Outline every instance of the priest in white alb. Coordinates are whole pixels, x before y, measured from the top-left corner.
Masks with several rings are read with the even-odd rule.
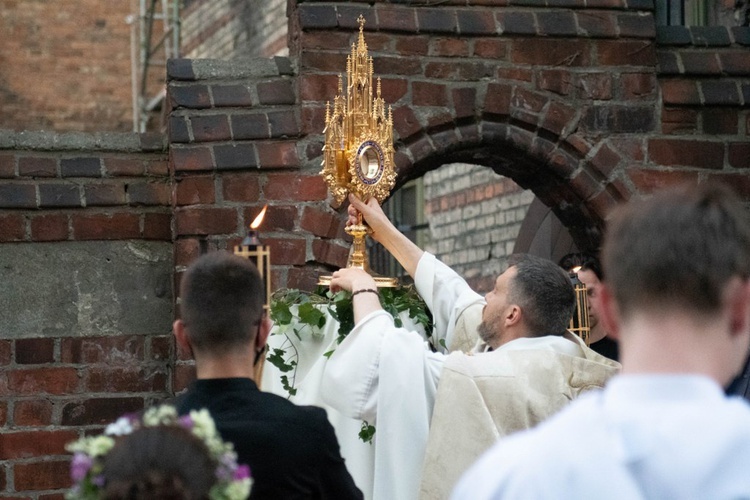
[[[433,314],[436,340],[449,346],[459,343],[467,331],[476,330],[480,340],[470,354],[456,351],[448,355],[431,351],[420,335],[395,326],[391,315],[382,309],[374,279],[362,269],[346,268],[334,273],[330,288],[352,291],[355,327],[328,360],[321,385],[322,397],[327,403],[348,416],[366,421],[375,426],[374,500],[446,499],[457,480],[478,456],[502,436],[536,425],[587,389],[602,387],[608,378],[616,373],[620,365],[592,351],[577,337],[566,331],[575,306],[574,292],[566,273],[551,261],[527,255],[513,257],[507,270],[498,277],[494,289],[483,298],[472,290],[461,277],[430,254],[421,250],[392,225],[374,198],[365,203],[350,194],[350,222],[360,212],[373,231],[372,236],[394,256],[414,279],[416,288]],[[481,310],[481,324],[475,321]]]

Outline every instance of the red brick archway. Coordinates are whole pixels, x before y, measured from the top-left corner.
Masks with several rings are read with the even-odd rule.
[[[366,18],[365,36],[386,101],[393,105],[399,184],[453,160],[488,166],[534,192],[563,222],[580,248],[596,248],[605,217],[616,203],[680,181],[702,182],[716,178],[730,184],[750,200],[748,129],[750,88],[747,28],[657,28],[651,2],[613,1],[589,2],[585,8],[572,0],[557,2],[555,8],[536,7],[533,2],[510,6],[505,2],[467,1],[457,5],[395,5],[389,2],[290,2],[290,58],[246,61],[173,61],[169,67],[170,155],[175,187],[175,235],[177,266],[185,265],[198,251],[202,239],[211,247],[229,247],[241,236],[247,218],[265,203],[271,204],[270,220],[263,231],[274,252],[277,286],[311,287],[320,271],[344,264],[348,247],[342,231],[342,217],[327,203],[325,186],[318,176],[325,105],[335,92],[338,74],[345,70],[350,44],[357,38],[359,14]]]

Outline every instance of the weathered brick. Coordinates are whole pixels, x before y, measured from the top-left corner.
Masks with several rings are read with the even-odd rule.
[[[296,97],[292,81],[287,79],[257,83],[257,91],[260,104],[267,105],[296,104]]]
[[[532,82],[534,74],[531,70],[518,67],[497,67],[497,80],[510,80],[515,81]]]
[[[163,336],[154,336],[150,337],[150,347],[149,351],[151,355],[149,359],[156,361],[163,361],[172,359],[171,355],[175,344],[173,335],[165,335]]]
[[[41,177],[53,177],[57,176],[57,162],[54,158],[36,157],[29,157],[23,156],[18,158],[18,168],[20,176]]]
[[[377,28],[383,31],[392,31],[412,33],[417,31],[417,26],[415,12],[416,9],[409,7],[403,7],[377,3],[376,7],[378,23]]]
[[[235,140],[240,140],[264,138],[269,138],[270,136],[268,117],[266,113],[256,112],[254,113],[232,114],[230,118],[233,136]]]
[[[173,386],[173,391],[176,392],[186,389],[196,378],[196,369],[194,364],[187,364],[182,363],[176,364],[175,368]]]
[[[299,76],[300,99],[303,101],[332,101],[336,94],[338,79],[338,75],[311,75],[308,74]]]
[[[298,136],[300,132],[300,128],[297,119],[295,111],[290,109],[291,110],[269,111],[267,115],[272,137],[291,137]]]
[[[536,16],[539,34],[549,36],[577,36],[576,20],[572,11],[539,11]]]
[[[625,38],[647,38],[652,39],[656,37],[656,33],[654,17],[651,13],[619,13],[617,16],[617,21],[619,28],[619,36]]]
[[[165,182],[158,181],[156,182],[137,182],[128,184],[127,188],[129,203],[132,205],[145,205],[149,206],[156,205],[167,206],[171,204],[171,186]]]
[[[297,206],[286,206],[272,205],[269,206],[260,226],[258,229],[264,231],[294,231],[295,222],[299,216]],[[248,227],[258,215],[260,211],[258,207],[249,207],[245,209],[244,216],[245,226]]]
[[[568,130],[574,130],[577,113],[576,108],[567,105],[556,101],[551,101],[548,107],[541,126],[545,129],[557,135],[561,135],[564,129],[569,125]]]
[[[98,158],[90,158],[82,157],[80,158],[65,158],[60,160],[60,169],[62,177],[102,177],[102,161]]]
[[[37,216],[31,217],[31,239],[34,241],[59,241],[68,239],[69,225],[68,216],[60,214],[46,214]]]
[[[620,75],[620,81],[622,86],[623,98],[628,99],[647,97],[654,97],[656,90],[656,76],[652,73],[624,73]]]
[[[264,197],[269,200],[317,201],[326,199],[328,190],[326,184],[320,175],[300,175],[282,173],[278,174],[268,174],[267,181],[263,188]]]
[[[655,45],[653,41],[610,40],[602,40],[596,42],[596,63],[605,66],[642,66],[653,67],[656,63]]]
[[[39,462],[15,463],[12,466],[12,472],[16,491],[52,490],[57,489],[64,489],[70,487],[69,465],[69,459],[63,460],[47,460]]]
[[[267,142],[255,144],[258,156],[258,166],[263,169],[274,168],[295,168],[300,166],[300,162],[296,146],[296,142]]]
[[[678,108],[674,109],[666,108],[662,110],[662,133],[667,134],[681,134],[693,132],[697,129],[697,124],[698,112],[693,109]]]
[[[621,160],[620,156],[607,145],[605,143],[587,163],[592,169],[600,173],[604,178],[608,178],[613,171],[617,168]]]
[[[653,106],[619,106],[614,108],[616,127],[614,131],[621,133],[639,133],[654,131],[656,124],[656,118],[654,112]]]
[[[46,399],[33,399],[31,400],[18,400],[14,402],[13,417],[15,425],[19,427],[46,427],[54,423],[52,420],[53,414],[53,406],[52,402]]]
[[[315,31],[308,31],[303,33],[299,33],[300,39],[300,46],[303,51],[308,50],[337,50],[349,46],[351,37],[349,32]],[[341,6],[338,7],[339,20],[341,20]],[[358,25],[355,20],[355,24],[358,28]]]
[[[45,367],[43,368],[21,369],[10,370],[7,374],[8,388],[13,394],[20,395],[28,395],[49,394],[58,395],[75,393],[79,391],[79,377],[76,369],[67,367]]]
[[[37,364],[52,363],[54,360],[54,339],[50,338],[34,338],[30,339],[17,339],[15,342],[15,359],[18,364]]]
[[[270,246],[271,255],[274,261],[283,262],[289,265],[303,265],[306,261],[306,239],[296,239],[270,238],[264,239],[264,243]]]
[[[587,66],[591,64],[589,56],[590,48],[586,40],[573,40],[538,38],[514,39],[510,55],[512,62],[518,64],[541,65],[548,65],[557,66],[564,65],[572,67]]]
[[[312,291],[316,289],[319,276],[325,274],[330,275],[332,271],[324,271],[319,268],[303,267],[293,267],[288,270],[287,275],[287,287],[308,291]]]
[[[703,134],[716,135],[737,135],[739,123],[739,119],[737,110],[721,108],[708,108],[701,111],[703,130]]]
[[[211,86],[210,89],[216,107],[250,107],[253,105],[252,98],[249,86],[244,84],[217,84]]]
[[[41,430],[33,430],[35,431],[7,432],[0,434],[0,459],[23,459],[47,455],[60,455],[65,453],[65,444],[78,438],[77,432],[69,430],[59,430],[55,431]]]
[[[307,72],[339,72],[346,67],[346,55],[342,53],[318,52],[310,52],[302,52],[299,58],[299,67]]]
[[[178,108],[203,109],[211,107],[210,94],[206,85],[190,84],[192,85],[170,85],[168,93],[170,99],[171,107],[175,109]]]
[[[190,235],[229,234],[235,233],[238,229],[237,211],[232,208],[180,208],[175,211],[176,235]]]
[[[36,190],[34,185],[30,184],[22,184],[16,182],[4,183],[0,183],[0,208],[36,208]]]
[[[485,114],[496,115],[508,115],[510,110],[510,102],[513,91],[513,87],[509,85],[503,84],[490,83],[487,88],[483,110]]]
[[[125,189],[125,184],[121,182],[103,182],[105,183],[87,184],[84,187],[84,194],[86,206],[108,206],[125,204],[126,200]]]
[[[696,83],[695,81],[685,80],[670,79],[668,80],[662,80],[659,82],[661,90],[663,101],[665,105],[675,104],[696,105],[701,104],[701,100]]]
[[[226,141],[232,139],[227,115],[193,115],[190,119],[190,123],[194,140],[198,142]]]
[[[586,200],[590,198],[602,188],[602,184],[589,172],[585,170],[581,170],[569,181],[571,189],[583,199]]]
[[[689,28],[685,26],[656,26],[656,41],[661,46],[681,46],[690,45],[692,42]]]
[[[653,138],[648,141],[648,149],[649,159],[655,164],[667,166],[688,166],[712,169],[719,169],[723,167],[724,159],[724,147],[723,143],[702,140],[668,139]]]
[[[300,228],[310,232],[316,236],[326,238],[334,238],[339,237],[342,221],[336,214],[313,207],[305,207],[302,213],[302,217],[300,223]]]
[[[239,144],[234,144],[215,146],[214,153],[216,160],[216,169],[221,170],[256,168],[259,164],[256,158],[256,144],[241,143]]]
[[[729,75],[745,76],[750,74],[750,59],[746,50],[744,51],[740,51],[722,52],[718,54],[719,59],[722,72]]]
[[[136,239],[140,237],[139,220],[138,215],[133,213],[116,213],[110,214],[72,215],[73,238],[76,240],[107,240]]]
[[[252,202],[258,201],[260,196],[260,186],[258,174],[232,174],[222,176],[222,193],[225,201]]]
[[[187,266],[200,256],[201,254],[200,242],[198,238],[180,238],[175,241],[174,250],[175,266]]]
[[[617,34],[617,27],[613,13],[605,11],[591,10],[584,10],[575,13],[578,26],[588,36],[594,38],[615,38]]]
[[[167,177],[169,176],[169,163],[167,158],[162,159],[152,159],[145,161],[147,174],[150,176]]]
[[[26,227],[25,220],[21,215],[13,214],[0,214],[0,242],[4,242],[21,241],[25,239]]]
[[[416,10],[417,15],[418,29],[420,33],[455,33],[457,29],[457,23],[455,11],[447,8],[421,8]]]
[[[111,176],[137,176],[142,175],[145,171],[144,161],[142,159],[134,158],[104,158],[103,160],[106,172]]]
[[[678,55],[674,51],[658,50],[657,53],[657,72],[661,75],[677,75],[681,74],[681,71],[678,60]]]
[[[16,174],[16,159],[14,155],[10,154],[0,154],[0,178],[14,178]]]
[[[476,88],[472,87],[467,87],[463,88],[455,88],[451,90],[453,109],[455,114],[455,118],[459,119],[466,117],[474,116],[476,112]]]
[[[628,176],[636,187],[641,193],[648,193],[665,189],[669,187],[684,183],[697,184],[698,180],[698,172],[675,170],[663,170],[635,168],[631,167],[626,170]]]
[[[298,5],[297,12],[299,18],[300,30],[310,29],[333,28],[337,26],[337,19],[336,10],[334,6],[307,4]]]
[[[88,392],[99,393],[127,393],[150,392],[166,392],[168,379],[164,369],[158,369],[142,367],[129,367],[101,365],[91,367],[85,371],[85,387]]]
[[[349,253],[349,247],[340,245],[330,241],[315,239],[312,243],[313,257],[315,262],[338,267],[345,267]]]
[[[447,101],[446,89],[445,85],[436,83],[415,81],[416,82],[412,82],[412,104],[419,106],[447,106]]]
[[[408,145],[408,150],[415,162],[419,161],[429,156],[435,152],[435,147],[428,136],[423,135],[417,140],[413,142]]]
[[[700,85],[705,105],[740,105],[740,97],[738,92],[737,85],[734,81],[701,81]]]
[[[728,30],[725,26],[691,26],[690,29],[693,45],[698,46],[710,47],[727,46],[731,45],[731,41]]]
[[[479,57],[497,60],[502,60],[506,58],[510,42],[507,40],[492,38],[479,38],[474,41],[473,55]]]
[[[172,215],[169,213],[147,213],[143,215],[143,232],[142,237],[148,240],[171,241],[172,237],[171,225]]]
[[[537,31],[536,28],[536,21],[533,13],[525,11],[501,10],[496,13],[497,22],[500,28],[500,32],[504,35],[535,35]]]
[[[87,337],[83,338],[73,337],[61,339],[61,363],[86,364],[86,365],[100,363],[132,365],[141,363],[144,358],[144,340],[142,336],[128,335],[117,336]]]
[[[185,205],[206,204],[212,204],[215,202],[214,179],[212,176],[190,176],[177,180],[175,188],[176,195],[176,204],[179,206]]]
[[[79,186],[71,183],[61,184],[56,183],[52,184],[39,184],[40,207],[81,207],[81,198]]]
[[[457,38],[440,38],[432,41],[429,54],[433,56],[446,57],[467,57],[469,54],[469,40]]]
[[[750,142],[736,142],[728,144],[728,161],[730,166],[734,168],[743,169],[750,168]]]
[[[185,117],[173,115],[169,117],[168,124],[168,134],[170,143],[187,143],[191,142],[189,126]]]
[[[82,401],[75,401],[66,403],[62,409],[62,418],[61,425],[66,426],[97,425],[103,425],[112,422],[124,414],[136,412],[144,408],[144,400],[140,397],[111,397],[109,398],[93,398]]]
[[[320,134],[325,126],[325,122],[326,108],[323,106],[304,106],[301,110],[302,134]]]
[[[574,76],[570,71],[564,70],[540,70],[538,74],[539,78],[537,84],[540,89],[550,91],[562,95],[568,95],[574,87]]]
[[[721,72],[718,56],[715,52],[691,51],[682,51],[678,54],[682,61],[683,69],[683,74],[698,75],[719,75]]]
[[[177,147],[173,144],[170,148],[170,153],[171,161],[175,171],[188,171],[211,170],[215,167],[210,148],[205,146],[191,147]]]
[[[520,108],[527,112],[540,113],[549,100],[545,95],[520,87],[516,87],[511,98],[511,105],[516,108]]]
[[[380,56],[373,61],[374,71],[375,75],[389,74],[396,75],[415,75],[422,74],[422,57],[400,57]]]

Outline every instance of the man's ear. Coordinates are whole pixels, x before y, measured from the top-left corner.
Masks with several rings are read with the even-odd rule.
[[[750,281],[740,280],[739,278],[730,282],[725,292],[727,299],[728,309],[730,321],[730,334],[733,336],[744,334],[750,329]]]
[[[512,304],[507,307],[505,312],[504,319],[506,326],[511,326],[516,324],[520,322],[522,315],[522,311],[520,307],[516,304]]]
[[[598,290],[598,298],[600,305],[600,315],[599,319],[603,324],[608,336],[616,340],[619,340],[620,319],[619,308],[618,308],[611,290],[605,283],[602,283]]]
[[[176,340],[176,343],[180,352],[187,355],[187,357],[194,358],[192,349],[186,329],[184,322],[180,319],[173,322],[173,333]]]
[[[266,345],[267,340],[272,326],[271,322],[267,314],[264,314],[261,320],[257,337],[256,335],[255,343],[256,351],[263,349]]]

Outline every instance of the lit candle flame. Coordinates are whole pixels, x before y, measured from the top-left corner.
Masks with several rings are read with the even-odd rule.
[[[266,204],[250,225],[250,228],[254,230],[258,228],[260,224],[261,224],[267,209],[268,205]]]
[[[576,273],[577,274],[581,269],[583,267],[579,265],[572,268],[571,271],[572,273]]]

